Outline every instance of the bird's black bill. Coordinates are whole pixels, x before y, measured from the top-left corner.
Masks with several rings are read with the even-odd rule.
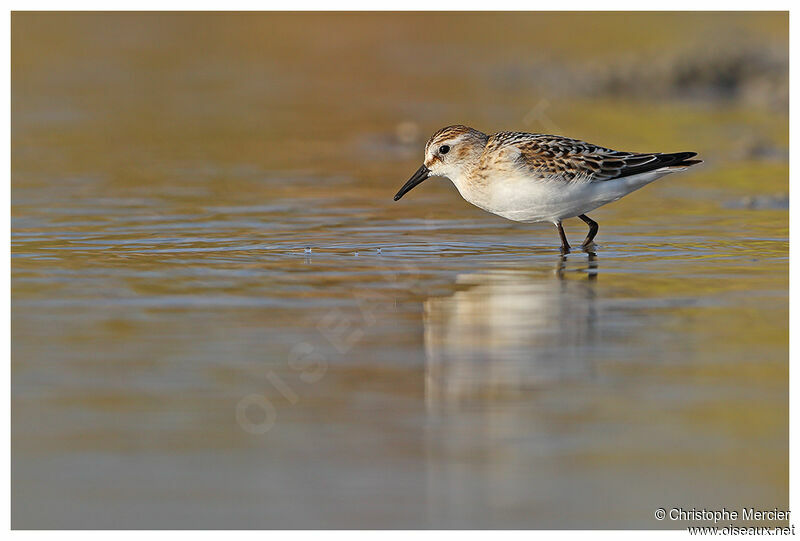
[[[405,184],[401,188],[394,197],[394,201],[397,201],[405,195],[406,193],[425,180],[430,176],[430,170],[423,164]]]

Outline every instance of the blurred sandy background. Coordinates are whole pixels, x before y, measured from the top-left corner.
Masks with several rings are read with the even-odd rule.
[[[12,15],[12,524],[16,528],[471,528],[683,528],[686,524],[653,519],[655,507],[788,506],[788,13],[18,13]],[[552,227],[512,224],[467,205],[448,182],[431,180],[397,204],[390,198],[418,166],[429,133],[456,122],[490,132],[508,129],[558,133],[626,151],[699,151],[705,165],[667,178],[591,215],[601,223],[597,256],[575,253],[561,260]],[[571,239],[584,235],[584,225],[565,224]],[[321,362],[311,378],[303,351]]]

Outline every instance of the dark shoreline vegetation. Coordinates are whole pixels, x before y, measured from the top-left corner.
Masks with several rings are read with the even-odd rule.
[[[771,46],[744,38],[724,44],[717,43],[709,44],[698,43],[690,47],[682,46],[675,50],[627,54],[602,60],[594,59],[569,63],[546,61],[520,64],[497,69],[493,75],[501,87],[530,88],[542,93],[581,97],[613,97],[617,99],[670,100],[764,108],[780,112],[787,110],[789,97],[788,52],[787,47]]]

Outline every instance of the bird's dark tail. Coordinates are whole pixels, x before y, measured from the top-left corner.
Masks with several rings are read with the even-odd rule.
[[[692,160],[691,158],[698,154],[695,152],[677,152],[679,153],[663,154],[659,156],[665,161],[660,167],[686,167],[703,163],[702,160]]]
[[[635,154],[622,160],[625,164],[619,171],[619,175],[607,179],[621,178],[666,168],[683,168],[702,163],[702,160],[692,160],[691,158],[698,154],[695,152],[680,152],[676,153]]]

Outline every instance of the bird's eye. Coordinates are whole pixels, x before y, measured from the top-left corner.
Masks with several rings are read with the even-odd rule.
[[[443,155],[448,153],[450,149],[450,146],[448,145],[444,145],[439,148],[439,153]]]

